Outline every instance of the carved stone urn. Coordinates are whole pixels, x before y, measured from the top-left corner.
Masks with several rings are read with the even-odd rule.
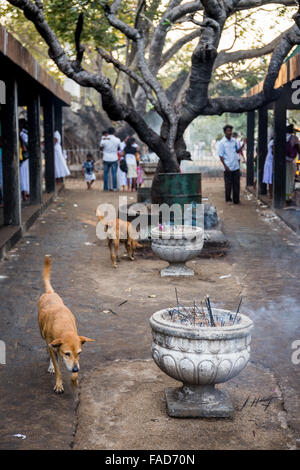
[[[194,271],[186,266],[185,262],[194,258],[199,255],[203,247],[204,239],[204,230],[200,227],[195,227],[191,225],[178,225],[174,226],[156,227],[151,230],[152,251],[161,259],[169,262],[169,266],[160,271],[161,276],[194,276]]]
[[[195,327],[171,321],[167,310],[160,310],[153,314],[150,320],[153,338],[152,347],[152,357],[159,368],[171,377],[183,383],[183,387],[175,388],[166,388],[165,392],[168,415],[175,417],[191,417],[195,418],[202,417],[231,417],[234,412],[234,407],[228,395],[224,392],[215,388],[216,384],[225,382],[238,375],[247,364],[250,356],[251,331],[253,327],[253,323],[246,315],[240,314],[240,322],[230,326],[208,327]],[[234,313],[218,309],[212,309],[213,314],[220,315],[230,315]]]

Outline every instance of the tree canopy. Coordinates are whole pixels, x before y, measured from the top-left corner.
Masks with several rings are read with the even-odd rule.
[[[160,158],[164,171],[178,171],[180,160],[188,157],[183,137],[185,129],[199,115],[219,115],[225,112],[244,112],[264,105],[278,98],[280,91],[273,88],[282,63],[295,45],[300,43],[299,14],[295,0],[223,0],[195,0],[189,1],[175,0],[101,1],[9,0],[4,4],[19,8],[34,26],[47,45],[49,55],[61,72],[83,86],[93,88],[101,94],[103,108],[112,121],[126,121]],[[273,5],[278,9],[268,12],[268,30],[284,19],[291,18],[286,28],[266,43],[258,37],[251,41],[247,36],[251,31],[257,33],[257,20],[255,14],[258,10],[267,12]],[[144,115],[148,105],[161,116],[162,124],[160,135],[147,126]],[[242,97],[245,86],[264,77],[264,91],[250,97]],[[114,82],[102,65],[103,60],[114,67]],[[250,73],[247,67],[249,59],[255,61],[256,74]],[[101,60],[93,62],[90,57],[91,50]],[[223,40],[228,34],[232,36],[227,46]],[[233,76],[240,86],[232,87]],[[20,13],[11,12],[19,21]],[[235,48],[237,44],[245,44],[245,48]],[[270,61],[265,59],[271,53]]]

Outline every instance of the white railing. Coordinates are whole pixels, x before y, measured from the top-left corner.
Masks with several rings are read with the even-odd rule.
[[[209,151],[205,151],[201,152],[197,151],[193,151],[195,152],[192,152],[192,160],[198,165],[204,166],[207,167],[218,167],[222,168],[222,164],[219,157],[217,155],[213,155],[209,154]]]
[[[93,158],[95,161],[100,159],[100,151],[98,147],[98,149],[84,148],[73,148],[69,149],[64,149],[67,155],[67,161],[69,165],[78,165],[83,163],[86,159],[86,157],[88,153],[92,154]]]

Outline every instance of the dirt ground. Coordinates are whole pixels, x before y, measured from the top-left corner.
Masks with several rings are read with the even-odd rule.
[[[299,315],[300,250],[299,237],[265,207],[257,204],[256,199],[242,191],[241,206],[226,206],[222,179],[203,180],[203,192],[217,208],[229,246],[226,252],[199,258],[188,263],[197,272],[193,278],[160,278],[159,271],[166,263],[155,258],[148,249],[140,249],[134,262],[121,254],[118,270],[112,267],[105,241],[97,241],[95,210],[99,202],[117,202],[119,193],[104,193],[98,190],[100,183],[91,191],[86,191],[84,182],[80,180],[67,181],[66,188],[0,265],[1,310],[0,321],[0,339],[6,342],[7,356],[6,365],[0,365],[0,449],[23,449],[294,449],[300,434],[300,413],[299,390],[300,366],[292,362],[292,343],[300,338]],[[164,386],[176,382],[166,377],[151,360],[151,335],[149,320],[151,313],[175,303],[175,286],[182,303],[189,302],[209,294],[214,306],[236,309],[239,299],[243,295],[242,311],[254,321],[250,363],[240,376],[221,386],[232,396],[236,410],[233,420],[182,420],[168,417],[165,410]],[[65,393],[61,397],[53,394],[54,378],[47,373],[48,357],[38,329],[36,303],[43,290],[41,275],[45,253],[53,255],[52,284],[76,317],[79,333],[94,338],[96,343],[85,344],[82,352],[79,390],[73,391],[65,371]],[[275,396],[266,411],[263,402],[250,406],[255,398],[265,399]],[[126,192],[130,203],[135,195]],[[27,438],[14,437],[20,433]],[[248,396],[248,404],[241,409]]]

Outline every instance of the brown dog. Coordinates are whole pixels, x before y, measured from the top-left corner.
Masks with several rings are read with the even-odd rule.
[[[117,262],[117,258],[120,242],[125,244],[129,258],[134,261],[134,253],[136,248],[140,248],[143,246],[137,242],[134,238],[134,232],[130,222],[121,220],[122,219],[117,218],[111,221],[103,221],[104,217],[97,209],[96,214],[100,222],[105,225],[104,231],[107,232],[107,240],[108,246],[110,250],[112,263],[115,268],[118,268]]]
[[[56,384],[53,390],[57,393],[63,393],[64,391],[61,372],[58,363],[58,356],[62,358],[68,371],[72,373],[71,379],[74,386],[78,386],[79,357],[82,347],[85,342],[92,342],[92,339],[82,336],[78,336],[75,319],[72,313],[64,304],[59,295],[54,292],[50,282],[51,260],[50,255],[45,255],[43,277],[46,293],[41,296],[38,303],[38,319],[41,335],[45,340],[47,345],[50,356],[50,364],[47,372],[56,373]]]

